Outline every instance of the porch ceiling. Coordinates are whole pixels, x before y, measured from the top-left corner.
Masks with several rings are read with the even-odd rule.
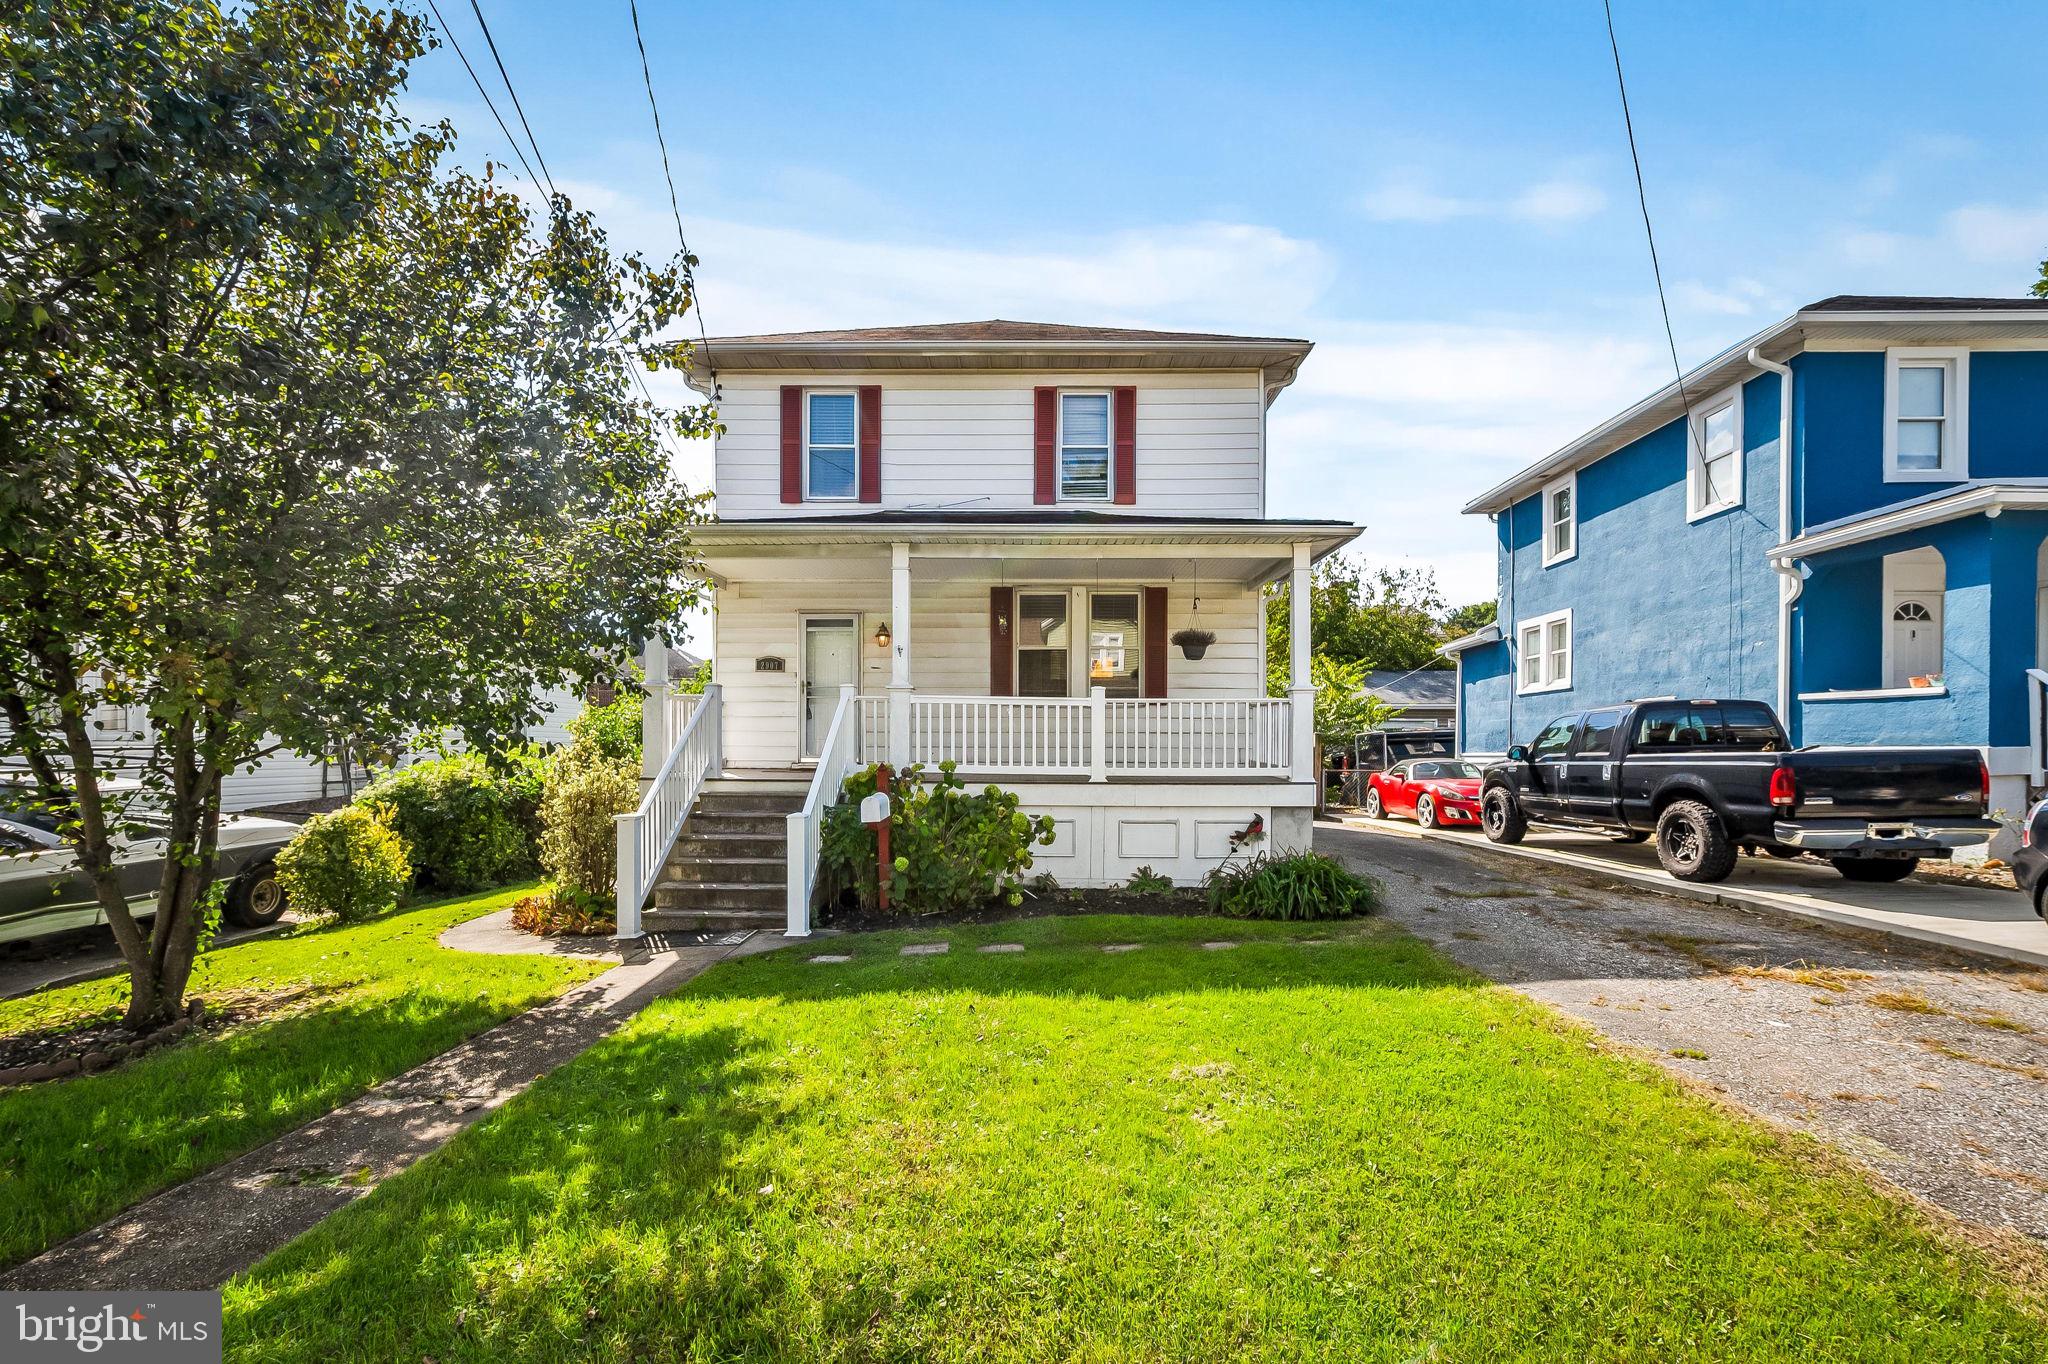
[[[771,520],[714,523],[692,537],[715,581],[815,580],[823,563],[846,575],[886,577],[893,543],[909,544],[914,576],[984,577],[990,581],[1155,581],[1196,576],[1222,584],[1260,585],[1284,574],[1291,568],[1294,543],[1307,541],[1316,560],[1337,550],[1361,533],[1361,528],[1334,522],[1223,521],[1132,524],[1006,524],[992,520],[977,525],[896,521],[883,525],[811,520],[800,523]]]

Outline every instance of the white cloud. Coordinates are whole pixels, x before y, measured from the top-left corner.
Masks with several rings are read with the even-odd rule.
[[[1696,281],[1680,281],[1672,288],[1672,301],[1677,311],[1741,317],[1749,316],[1758,312],[1777,313],[1788,311],[1787,306],[1776,293],[1755,279],[1744,277],[1731,280],[1719,288]]]
[[[1356,207],[1367,219],[1378,222],[1438,223],[1457,218],[1502,218],[1528,223],[1553,225],[1583,220],[1604,210],[1607,196],[1598,186],[1578,176],[1559,176],[1536,182],[1504,196],[1463,197],[1443,194],[1416,177],[1394,178],[1357,196]]]
[[[1969,259],[1981,262],[2037,261],[2048,252],[2048,207],[2017,208],[1986,204],[1972,204],[1952,210],[1943,218],[1942,233],[1947,242]]]
[[[1606,205],[1606,194],[1597,186],[1581,180],[1556,179],[1530,186],[1508,205],[1508,215],[1523,221],[1552,224],[1579,221],[1599,213]]]

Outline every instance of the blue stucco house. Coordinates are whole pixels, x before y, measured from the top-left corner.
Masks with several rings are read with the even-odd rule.
[[[1964,744],[1982,749],[1994,778],[1994,806],[2016,816],[2048,780],[2048,374],[2048,300],[1841,296],[1820,301],[1742,342],[1469,503],[1464,511],[1493,520],[1499,546],[1498,624],[1447,645],[1458,665],[1458,735],[1462,752],[1497,755],[1563,712],[1660,695],[1741,697],[1771,701],[1798,743]]]

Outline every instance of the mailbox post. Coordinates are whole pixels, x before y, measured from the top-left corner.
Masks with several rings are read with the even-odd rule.
[[[876,832],[878,860],[878,908],[885,913],[889,910],[893,864],[890,845],[890,825],[893,804],[888,789],[892,783],[892,770],[886,763],[878,767],[876,777],[879,790],[862,799],[859,812],[861,821]]]

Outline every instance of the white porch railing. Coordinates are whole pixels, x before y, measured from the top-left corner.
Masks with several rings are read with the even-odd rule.
[[[2048,785],[2048,672],[2038,668],[2027,669],[2030,758],[2033,785]]]
[[[865,709],[853,686],[844,686],[818,757],[816,768],[803,806],[786,817],[787,881],[787,937],[809,936],[811,903],[815,891],[821,851],[822,824],[826,812],[838,801],[843,780],[861,761]]]
[[[943,696],[914,696],[909,699],[907,743],[892,744],[889,697],[871,696],[860,698],[862,762],[897,760],[934,767],[950,759],[964,771],[995,776],[1065,776],[1096,780],[1206,777],[1287,779],[1294,775],[1293,702],[1287,698],[1178,698],[1109,700],[1099,687],[1082,699]]]
[[[641,909],[706,779],[721,769],[721,689],[714,683],[695,701],[636,810],[616,815],[618,855],[616,937],[627,940],[641,937]]]

